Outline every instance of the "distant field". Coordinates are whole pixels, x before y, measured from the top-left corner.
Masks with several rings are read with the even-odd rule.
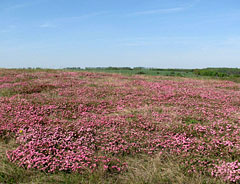
[[[192,77],[196,75],[193,72],[193,70],[173,70],[165,69],[167,70],[161,69],[156,69],[138,68],[131,69],[129,68],[114,68],[108,67],[110,68],[86,68],[85,71],[103,72],[110,73],[117,73],[131,75],[149,75],[156,76],[160,75],[161,76],[175,76],[188,77]]]
[[[205,78],[205,79],[209,78],[214,79],[227,80],[236,82],[240,83],[240,69],[238,68],[215,68],[195,69],[171,69],[151,68],[137,67],[133,68],[127,67],[97,67],[95,68],[87,68],[83,69],[79,68],[66,68],[67,70],[78,71],[100,72],[111,73],[117,73],[127,75],[141,75],[162,76],[171,76],[197,78]]]
[[[240,87],[238,69],[233,69],[232,73],[213,69],[203,70],[164,70],[137,68],[133,69],[125,68],[110,68],[106,69],[96,68],[83,70],[69,68],[65,70],[44,70],[40,69],[30,70],[14,70],[0,69],[0,183],[132,183],[194,183],[198,184],[211,183],[240,183]]]

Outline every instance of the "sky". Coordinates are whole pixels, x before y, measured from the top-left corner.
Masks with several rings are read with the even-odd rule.
[[[240,67],[240,0],[234,0],[0,0],[0,68],[19,68],[32,67],[53,68],[76,67],[106,67],[111,66],[124,67],[186,68],[225,67]]]

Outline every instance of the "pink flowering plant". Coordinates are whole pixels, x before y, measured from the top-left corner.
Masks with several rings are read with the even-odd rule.
[[[63,171],[68,172],[82,172],[86,170],[93,172],[100,167],[106,172],[117,173],[126,171],[128,166],[124,158],[140,154],[147,154],[151,156],[165,153],[177,155],[187,173],[204,173],[214,177],[218,177],[228,182],[240,183],[240,90],[240,85],[236,83],[227,81],[186,79],[176,80],[172,78],[139,76],[125,76],[114,74],[105,74],[82,72],[62,72],[64,71],[23,73],[19,71],[11,70],[0,76],[0,137],[5,140],[14,138],[18,144],[17,148],[6,153],[9,160],[24,168],[30,169],[34,168],[47,172]]]

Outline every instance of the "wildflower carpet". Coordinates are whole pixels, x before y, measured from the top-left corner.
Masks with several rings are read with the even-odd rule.
[[[149,76],[130,76],[115,74],[80,72],[73,72],[57,70],[46,71],[42,70],[37,71],[25,70],[0,70],[0,138],[2,145],[15,144],[10,148],[2,149],[1,156],[14,165],[25,170],[33,170],[45,173],[74,173],[83,174],[87,172],[92,174],[101,171],[107,182],[107,177],[119,177],[114,182],[123,181],[144,183],[145,176],[141,181],[131,180],[130,173],[134,174],[132,160],[135,159],[135,165],[139,159],[146,158],[154,163],[161,163],[159,172],[164,172],[164,162],[171,158],[176,160],[178,170],[191,178],[197,175],[206,177],[215,182],[225,182],[240,183],[240,84],[228,81],[208,80],[199,80],[188,78]],[[2,182],[8,181],[0,169],[0,175]],[[161,180],[166,183],[174,181]],[[145,181],[154,183],[154,180]],[[140,169],[136,165],[135,170]]]

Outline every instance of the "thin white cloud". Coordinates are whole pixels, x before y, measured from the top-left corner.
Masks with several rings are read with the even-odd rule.
[[[123,43],[117,44],[120,46],[135,47],[140,47],[138,46],[142,47],[140,46],[146,46],[151,44],[148,42],[125,42]]]
[[[62,24],[70,22],[75,22],[90,18],[99,16],[109,13],[105,11],[99,11],[101,12],[96,12],[88,13],[77,16],[62,17],[49,20],[45,21],[45,23],[39,25],[40,28],[55,28],[61,25]]]
[[[129,14],[129,15],[134,16],[144,15],[159,14],[166,14],[179,12],[189,9],[193,7],[198,3],[201,1],[199,0],[195,0],[193,1],[189,4],[182,6],[170,8],[157,9],[147,10],[135,12]]]
[[[20,4],[16,4],[6,8],[5,11],[12,11],[18,9],[24,8],[30,5],[28,4],[30,3],[24,3]]]
[[[10,25],[5,28],[3,29],[0,29],[0,33],[9,33],[16,29],[17,28],[16,25]]]
[[[65,21],[77,21],[83,19],[94,17],[106,14],[109,12],[106,11],[101,11],[97,12],[88,13],[81,15],[78,16],[64,17],[53,20],[58,22]]]
[[[169,36],[163,37],[158,37],[152,36],[154,37],[143,37],[129,38],[125,38],[117,40],[116,41],[116,45],[123,46],[133,47],[150,46],[158,47],[173,46],[196,47],[200,47],[199,46],[212,44],[216,42],[216,41],[214,38],[204,37],[180,36],[175,36],[167,37]]]
[[[143,15],[158,14],[164,14],[177,12],[182,11],[186,8],[183,7],[177,7],[173,8],[163,9],[158,9],[143,11],[135,12],[128,15]]]
[[[52,24],[46,23],[42,24],[40,24],[39,27],[42,28],[55,28],[56,26]]]
[[[5,8],[4,11],[14,11],[16,10],[25,8],[30,7],[36,5],[40,3],[43,3],[47,1],[48,0],[36,0],[28,2],[27,2],[16,4],[14,4],[10,6]]]

